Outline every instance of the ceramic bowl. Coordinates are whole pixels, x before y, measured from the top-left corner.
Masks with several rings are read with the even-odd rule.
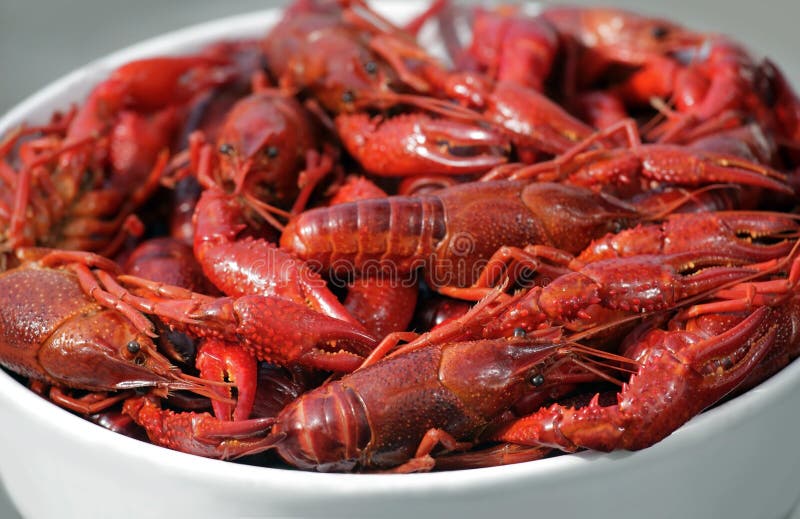
[[[112,433],[48,403],[0,370],[0,477],[22,515],[28,518],[67,517],[497,517],[663,517],[780,518],[789,511],[798,495],[800,476],[800,451],[793,442],[800,436],[800,362],[796,362],[755,389],[697,417],[663,441],[643,451],[606,454],[589,452],[509,466],[439,473],[400,475],[325,474],[248,466],[201,458],[167,450]],[[24,101],[0,120],[0,135],[22,122],[45,122],[53,109],[63,109],[84,98],[91,86],[120,64],[142,56],[187,53],[215,40],[259,36],[278,19],[279,12],[271,10],[200,25],[156,38],[104,58],[66,76]],[[420,2],[385,2],[380,7],[398,21],[420,10]]]

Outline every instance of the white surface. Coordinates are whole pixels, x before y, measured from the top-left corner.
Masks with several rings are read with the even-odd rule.
[[[379,477],[313,474],[236,466],[167,451],[112,434],[51,406],[0,373],[0,477],[27,517],[102,517],[121,514],[120,502],[133,507],[130,517],[195,516],[199,517],[262,516],[486,516],[491,514],[566,517],[686,516],[701,517],[781,517],[796,497],[800,480],[800,450],[795,446],[800,428],[800,364],[795,364],[759,388],[695,420],[659,445],[638,453],[586,454],[502,468],[442,474]],[[261,2],[198,3],[196,7],[178,7],[176,2],[76,2],[52,5],[30,0],[24,4],[0,4],[0,110],[61,73],[113,49],[168,28],[265,5]],[[732,3],[721,0],[705,2],[678,0],[666,3],[630,1],[616,3],[736,35],[789,70],[797,83],[798,69],[792,46],[800,13],[799,2]],[[59,98],[59,108],[82,92],[63,84],[38,98],[43,102]],[[0,132],[13,121],[4,119]],[[80,82],[81,76],[71,76],[71,82]],[[244,24],[259,22],[245,18]]]

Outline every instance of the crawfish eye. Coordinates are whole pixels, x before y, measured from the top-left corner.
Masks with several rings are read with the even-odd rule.
[[[662,25],[656,25],[651,28],[651,34],[654,39],[659,40],[663,40],[669,33],[669,29]]]
[[[518,327],[513,330],[513,334],[515,338],[523,338],[527,336],[525,329],[520,327]]]
[[[533,386],[537,387],[541,386],[544,382],[544,378],[541,374],[537,374],[533,376],[532,376],[530,380],[530,382]]]
[[[341,98],[342,102],[348,104],[352,103],[355,99],[355,97],[352,91],[348,90],[344,91]]]
[[[279,153],[279,149],[275,146],[269,146],[266,150],[266,154],[268,158],[273,158],[277,157]]]
[[[137,354],[141,349],[141,346],[139,342],[135,340],[131,340],[128,344],[127,342],[126,348],[129,353],[133,355]]]
[[[371,75],[375,74],[377,72],[378,68],[377,63],[374,61],[369,61],[365,63],[364,68],[367,73]]]
[[[234,148],[231,144],[225,143],[219,146],[219,153],[223,154],[224,155],[232,155],[234,152]]]

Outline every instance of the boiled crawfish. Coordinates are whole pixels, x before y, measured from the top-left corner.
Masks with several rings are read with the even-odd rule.
[[[105,399],[97,400],[90,396],[89,403],[65,395],[61,390],[76,389],[97,392],[121,391],[139,388],[157,388],[159,392],[187,389],[206,395],[213,395],[211,385],[183,373],[158,352],[152,338],[153,333],[146,318],[129,307],[114,301],[113,297],[91,284],[92,275],[88,273],[89,266],[104,268],[112,272],[119,272],[118,267],[105,258],[81,252],[56,251],[51,253],[28,252],[26,261],[19,267],[0,274],[3,312],[0,318],[0,362],[5,368],[56,389],[58,404],[86,414],[95,412],[110,402]],[[94,293],[92,298],[86,292]]]
[[[147,403],[126,404],[126,411],[148,430],[151,440],[157,443],[173,442],[172,447],[214,457],[234,456],[275,448],[280,456],[296,467],[325,471],[391,469],[397,472],[429,470],[436,464],[430,455],[440,443],[447,450],[462,450],[470,446],[490,423],[500,417],[524,392],[533,390],[552,367],[594,354],[590,349],[553,343],[554,330],[547,330],[526,338],[429,345],[410,354],[389,359],[308,392],[288,406],[275,419],[271,433],[258,441],[257,436],[259,421],[249,421],[248,435],[216,444],[209,455],[209,448],[197,449],[195,439],[189,437],[180,445],[175,445],[171,435],[164,433],[164,426],[173,427],[170,421],[188,421],[188,416],[177,417],[167,411],[159,411]],[[192,418],[209,430],[228,427],[206,415]],[[479,384],[483,391],[476,392],[474,384]]]
[[[760,382],[798,356],[798,218],[788,213],[764,212],[794,205],[800,102],[778,68],[729,39],[614,9],[548,7],[533,17],[516,7],[474,9],[473,41],[464,49],[451,37],[454,68],[431,55],[413,36],[426,19],[454,11],[439,0],[404,31],[358,0],[298,0],[264,39],[216,44],[188,57],[144,59],[121,67],[93,90],[84,104],[41,127],[21,129],[0,144],[1,253],[21,264],[1,275],[0,360],[56,402],[127,434],[145,432],[154,444],[214,458],[232,458],[270,451],[299,469],[404,472],[492,465],[542,457],[552,448],[640,449],[660,440],[703,409]],[[179,209],[176,228],[189,245],[159,238],[133,250],[142,226],[132,213],[145,203],[166,214],[155,190],[158,180],[198,189]],[[85,252],[44,252],[21,247],[47,245],[112,253],[121,248],[133,275],[123,275],[111,261]],[[157,223],[143,230],[149,237],[163,234]],[[435,305],[441,294],[464,298]],[[407,328],[415,309],[419,333]]]
[[[358,270],[370,265],[373,269],[388,269],[387,274],[403,276],[422,266],[426,267],[426,278],[432,286],[469,286],[474,283],[488,259],[503,245],[539,243],[575,252],[582,250],[592,239],[631,225],[641,217],[635,208],[619,200],[561,184],[497,181],[461,184],[427,195],[367,200],[307,211],[289,222],[281,238],[281,246],[323,268]]]

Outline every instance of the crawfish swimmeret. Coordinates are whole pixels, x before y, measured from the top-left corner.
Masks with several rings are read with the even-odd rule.
[[[644,449],[666,437],[704,409],[761,383],[800,355],[800,218],[791,213],[800,169],[800,100],[778,67],[729,38],[616,9],[549,7],[534,17],[516,6],[458,8],[439,0],[406,27],[394,25],[361,1],[298,0],[259,39],[219,42],[184,57],[154,57],[123,64],[93,88],[85,100],[41,126],[22,126],[0,139],[0,365],[49,400],[114,431],[199,456],[227,459],[274,451],[270,462],[308,470],[408,472],[468,468],[534,460],[558,451]],[[426,24],[450,58],[431,55],[415,35]],[[472,41],[459,42],[454,26],[472,22]]]

